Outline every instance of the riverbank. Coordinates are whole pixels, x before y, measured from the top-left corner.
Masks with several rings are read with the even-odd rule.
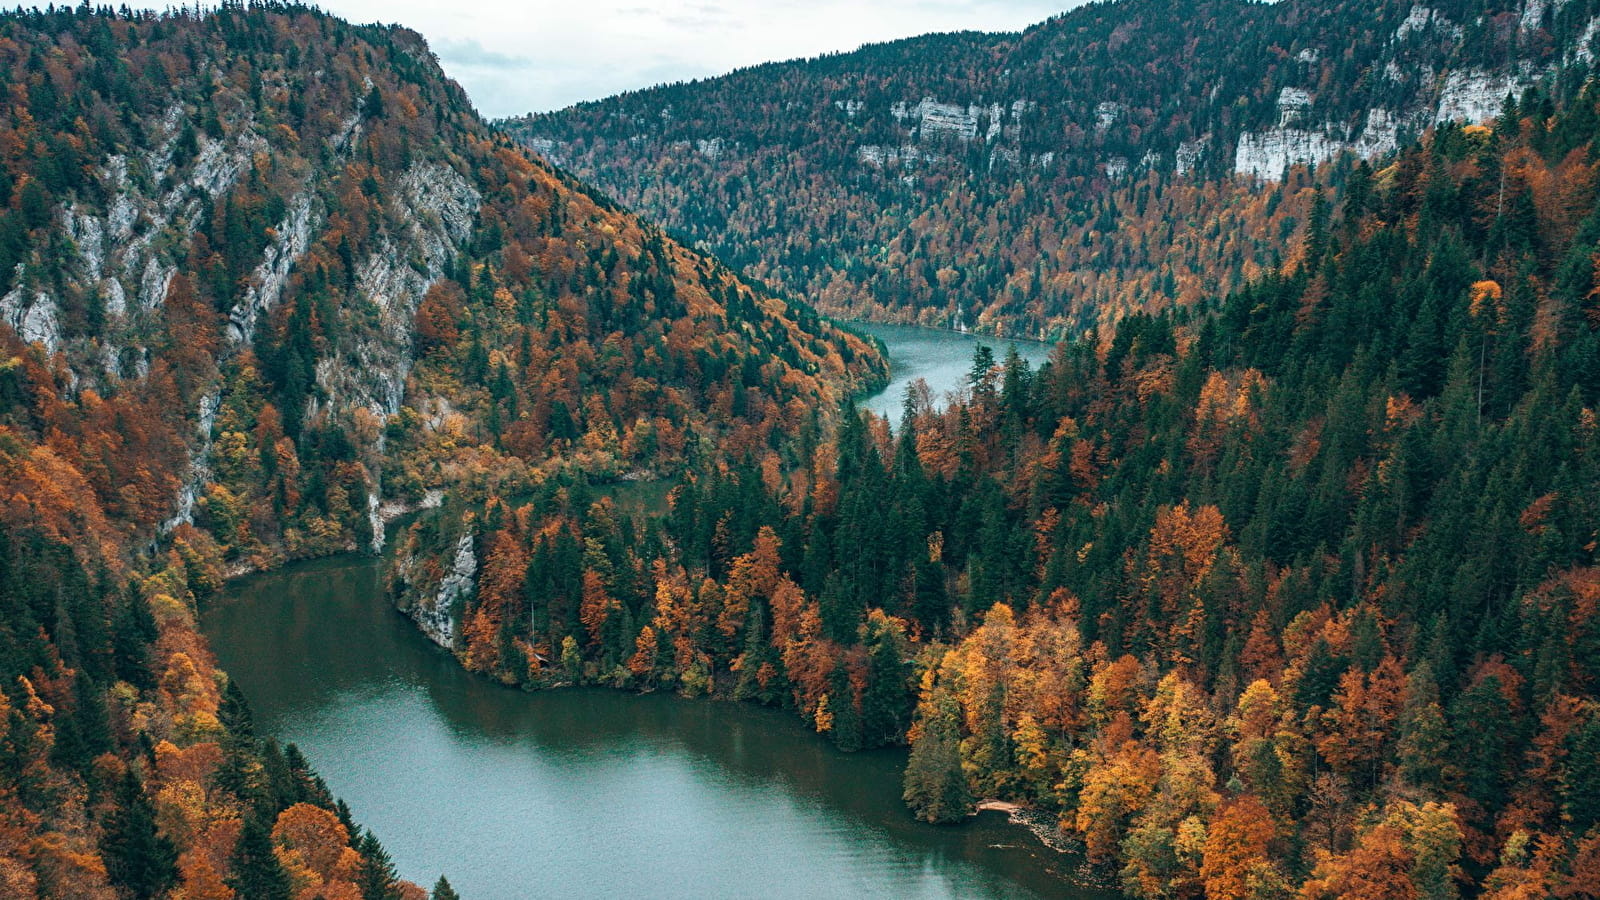
[[[903,750],[840,753],[791,714],[746,703],[717,703],[599,688],[569,688],[526,693],[469,673],[392,609],[381,594],[377,560],[345,556],[300,564],[233,582],[202,623],[220,661],[249,696],[261,733],[298,744],[361,821],[381,833],[402,874],[425,878],[447,870],[461,894],[480,900],[525,896],[535,883],[541,893],[578,897],[638,894],[667,897],[905,896],[1097,900],[1110,894],[1074,885],[1082,859],[1019,836],[1009,817],[983,815],[955,828],[918,823],[899,799]]]

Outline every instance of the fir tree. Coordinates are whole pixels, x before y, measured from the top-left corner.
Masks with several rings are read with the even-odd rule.
[[[126,772],[117,789],[115,807],[105,822],[100,847],[105,859],[107,875],[111,882],[135,898],[152,898],[161,896],[178,883],[177,848],[168,838],[158,833],[152,808],[137,777],[131,770]]]
[[[254,900],[289,900],[292,896],[292,885],[274,851],[269,828],[259,816],[251,815],[246,818],[229,862],[231,871],[225,882],[242,897]]]

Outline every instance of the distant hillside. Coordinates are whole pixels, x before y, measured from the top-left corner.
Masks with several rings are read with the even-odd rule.
[[[383,521],[405,508],[495,485],[514,490],[578,466],[596,480],[673,473],[688,462],[777,445],[780,436],[826,420],[845,395],[884,376],[874,347],[823,322],[810,308],[772,296],[572,183],[486,127],[414,32],[351,25],[302,6],[231,4],[210,13],[116,14],[82,8],[0,15],[0,494],[0,895],[76,897],[157,896],[181,884],[184,897],[354,896],[401,896],[381,851],[337,812],[302,760],[255,740],[245,710],[192,627],[197,607],[216,595],[225,573],[383,543]]]
[[[738,267],[838,314],[960,324],[1033,334],[1075,329],[1127,313],[1216,295],[1275,265],[1308,219],[1313,192],[1303,173],[1280,183],[1291,166],[1389,154],[1439,120],[1480,121],[1531,86],[1579,83],[1591,67],[1600,2],[1448,2],[1425,6],[1391,0],[1178,3],[1126,0],[1081,7],[1018,34],[937,34],[810,60],[753,67],[716,79],[660,87],[503,123],[519,140]],[[1342,181],[1345,161],[1317,183]]]
[[[683,479],[667,516],[632,522],[616,505],[548,494],[473,524],[478,546],[492,549],[478,596],[464,607],[469,665],[531,687],[579,681],[719,693],[791,709],[843,749],[909,742],[904,798],[920,819],[962,823],[981,797],[1018,803],[1045,835],[1082,843],[1090,870],[1140,900],[1416,900],[1594,898],[1600,893],[1600,86],[1529,96],[1483,126],[1440,126],[1379,170],[1351,170],[1338,205],[1316,206],[1292,265],[1200,307],[1124,316],[1108,334],[1061,343],[1042,365],[976,353],[965,390],[942,410],[912,391],[894,432],[867,415],[843,424],[797,472],[742,466]]]

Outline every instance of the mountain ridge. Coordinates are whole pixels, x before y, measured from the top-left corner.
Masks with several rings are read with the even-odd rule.
[[[1343,182],[1346,151],[1376,161],[1443,119],[1478,121],[1498,114],[1505,98],[1540,83],[1564,91],[1590,67],[1600,10],[1584,4],[1362,2],[1333,4],[1215,2],[1180,8],[1142,1],[1081,6],[1016,34],[914,38],[820,58],[757,67],[693,83],[667,85],[500,123],[521,141],[754,276],[811,297],[832,314],[972,326],[998,333],[1075,333],[1125,314],[1220,293],[1287,261],[1275,252],[1306,225],[1313,194]],[[1187,218],[1213,233],[1177,235],[1144,218],[1153,204],[1167,221]],[[1293,170],[1310,163],[1333,169],[1315,176]]]

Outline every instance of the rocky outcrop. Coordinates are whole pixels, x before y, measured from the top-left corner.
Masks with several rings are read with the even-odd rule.
[[[1399,145],[1400,124],[1390,110],[1375,108],[1368,111],[1365,123],[1354,139],[1346,139],[1334,133],[1332,128],[1319,130],[1283,127],[1261,132],[1247,132],[1241,136],[1235,151],[1234,173],[1265,179],[1277,179],[1290,166],[1298,164],[1319,164],[1347,151],[1369,159],[1393,152]]]
[[[57,304],[50,295],[42,291],[28,291],[19,285],[0,299],[0,319],[10,325],[25,342],[41,344],[47,353],[53,353],[61,346],[61,333]]]
[[[294,265],[309,247],[317,222],[312,209],[312,198],[308,189],[295,197],[290,204],[290,210],[285,219],[275,230],[275,234],[254,274],[254,278],[244,297],[229,313],[229,334],[235,342],[249,344],[253,338],[259,315],[275,306],[281,297]]]
[[[344,409],[364,407],[380,418],[397,413],[405,395],[405,382],[413,364],[412,327],[418,305],[430,286],[443,277],[475,227],[481,196],[466,178],[453,168],[435,163],[413,165],[402,178],[394,201],[396,217],[408,223],[403,233],[386,236],[375,251],[358,266],[357,297],[378,309],[381,331],[355,342],[348,353],[320,360],[316,372],[318,384],[332,405]]]
[[[449,566],[434,584],[423,578],[424,565],[415,554],[396,561],[392,576],[400,594],[399,609],[410,617],[430,640],[446,649],[455,649],[459,610],[475,591],[478,566],[473,535],[469,532],[461,534],[455,543]]]
[[[1434,117],[1434,121],[1453,121],[1469,124],[1478,123],[1499,115],[1507,97],[1518,97],[1534,82],[1529,74],[1521,70],[1494,72],[1478,69],[1450,72],[1445,78]]]

